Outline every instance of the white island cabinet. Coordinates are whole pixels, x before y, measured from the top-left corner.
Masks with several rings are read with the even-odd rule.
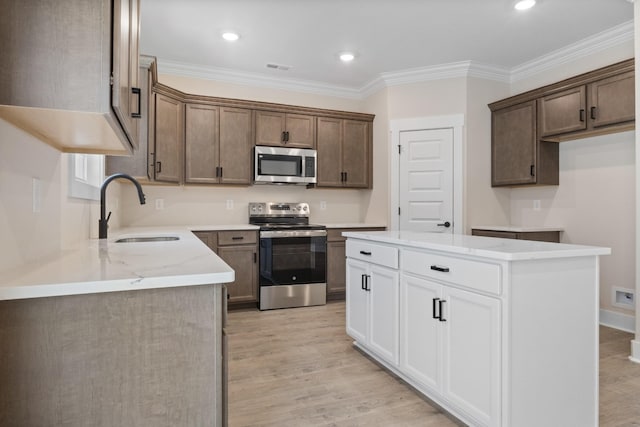
[[[475,426],[598,426],[598,256],[611,253],[607,248],[457,235],[387,231],[385,232],[346,232],[347,278],[347,332],[361,349],[465,423]]]

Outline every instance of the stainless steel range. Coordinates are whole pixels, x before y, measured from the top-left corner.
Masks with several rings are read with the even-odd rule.
[[[307,203],[266,202],[266,203],[249,203],[249,223],[260,226],[259,264],[260,310],[318,305],[326,304],[326,238],[327,234],[325,226],[309,224],[310,207]]]

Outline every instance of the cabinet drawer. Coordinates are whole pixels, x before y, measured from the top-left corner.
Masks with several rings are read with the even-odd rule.
[[[401,261],[403,271],[419,275],[438,280],[446,281],[472,289],[499,295],[501,292],[501,265],[475,261],[440,255],[408,250],[401,252]]]
[[[358,240],[347,239],[346,246],[346,257],[356,259],[396,269],[398,268],[398,249],[396,248],[370,243]]]
[[[221,246],[231,245],[250,244],[255,244],[257,241],[257,232],[250,230],[239,230],[237,231],[222,231],[218,232],[218,245]]]

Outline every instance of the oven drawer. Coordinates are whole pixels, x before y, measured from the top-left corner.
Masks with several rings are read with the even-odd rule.
[[[221,246],[235,245],[246,244],[255,244],[257,241],[258,232],[251,230],[240,230],[236,231],[218,231],[218,245]]]
[[[393,247],[370,243],[359,240],[347,239],[346,246],[346,256],[350,258],[362,260],[368,262],[377,264],[395,269],[398,269],[398,249]]]
[[[501,268],[499,264],[488,263],[429,253],[409,250],[403,250],[401,255],[402,269],[406,272],[452,283],[476,290],[499,295],[501,291]]]

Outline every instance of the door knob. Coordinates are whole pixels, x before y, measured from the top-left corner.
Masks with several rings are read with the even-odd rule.
[[[452,224],[448,221],[443,222],[445,223],[441,223],[437,224],[438,227],[442,227],[449,228],[451,225]]]

